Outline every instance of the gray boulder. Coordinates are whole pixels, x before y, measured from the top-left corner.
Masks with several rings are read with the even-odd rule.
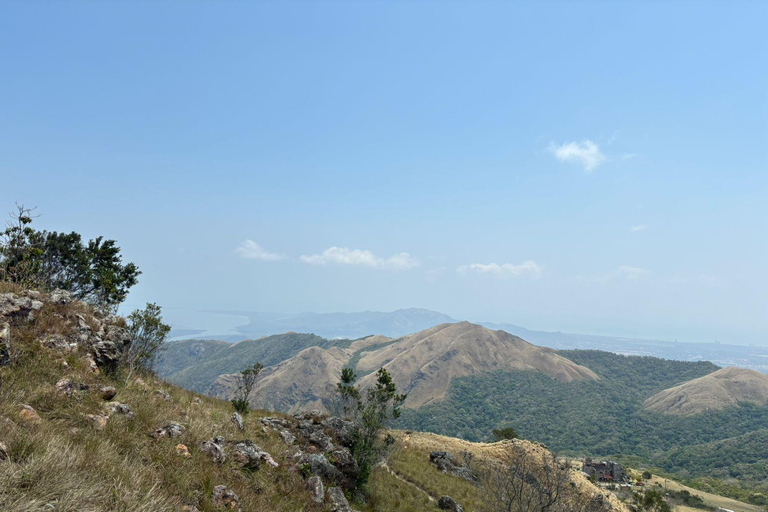
[[[270,454],[264,451],[256,445],[251,440],[246,440],[235,445],[233,454],[233,458],[237,464],[239,464],[241,468],[251,470],[256,470],[260,468],[262,463],[266,463],[273,467],[277,467],[278,463],[274,460]]]
[[[326,480],[331,481],[339,481],[343,478],[343,474],[322,454],[303,454],[299,461],[302,464],[308,464],[310,474],[321,477]]]
[[[125,416],[129,419],[133,419],[135,417],[135,413],[133,411],[130,406],[117,402],[110,402],[106,407],[111,413]],[[172,435],[167,437],[173,437]]]
[[[238,412],[234,412],[231,418],[232,422],[240,431],[244,431],[245,429],[245,425],[242,417]]]
[[[214,488],[212,494],[212,501],[215,507],[236,510],[240,508],[239,501],[239,497],[232,491],[223,485],[219,485]]]
[[[10,327],[9,323],[5,322],[5,323],[0,324],[0,366],[6,366],[10,364]]]
[[[311,476],[306,482],[306,489],[310,492],[310,496],[313,501],[318,504],[324,503],[324,486],[322,480],[319,476]]]
[[[338,487],[330,487],[328,490],[328,500],[330,505],[331,511],[336,512],[354,512],[344,494],[343,490]]]
[[[81,383],[77,383],[71,380],[67,379],[61,379],[56,383],[55,388],[56,391],[71,396],[74,392],[79,391],[84,391],[89,389],[89,386]]]
[[[199,442],[199,448],[201,452],[208,453],[213,463],[222,464],[226,461],[225,444],[224,437],[218,436],[214,438],[206,441]]]
[[[449,496],[446,495],[441,497],[438,502],[438,507],[443,510],[446,510],[450,512],[464,512],[462,507],[457,503]]]
[[[65,290],[60,289],[56,289],[50,293],[49,299],[53,304],[58,305],[66,305],[72,302],[72,298],[71,293]]]
[[[166,437],[171,438],[181,436],[185,430],[183,426],[177,423],[168,423],[168,424],[157,429],[152,433],[152,437],[157,439]]]

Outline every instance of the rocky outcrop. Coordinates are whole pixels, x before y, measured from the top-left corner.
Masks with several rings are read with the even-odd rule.
[[[460,464],[456,458],[451,452],[445,451],[434,451],[430,453],[430,462],[436,466],[441,472],[453,475],[473,483],[477,483],[477,477],[464,465]]]
[[[38,341],[45,347],[65,353],[83,350],[99,369],[109,373],[115,370],[123,352],[131,344],[130,334],[124,326],[124,320],[114,315],[108,315],[99,310],[84,303],[73,300],[70,294],[63,290],[55,290],[49,294],[33,291],[26,291],[19,294],[10,293],[0,294],[0,365],[8,364],[13,328],[33,323],[46,308],[52,308],[50,314],[58,319],[56,328],[42,336]],[[70,306],[62,309],[66,305]]]
[[[449,496],[446,495],[441,497],[438,501],[438,507],[442,510],[446,510],[450,512],[464,512],[462,507],[457,503]]]

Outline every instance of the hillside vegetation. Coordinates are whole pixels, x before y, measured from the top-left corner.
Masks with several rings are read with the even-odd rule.
[[[753,370],[729,367],[660,392],[647,399],[644,404],[646,410],[684,416],[695,415],[705,411],[717,411],[745,402],[762,405],[768,402],[768,375],[757,372]]]
[[[265,366],[272,366],[290,358],[309,347],[329,348],[339,346],[349,346],[349,340],[329,340],[313,334],[287,333],[253,340],[247,340],[235,344],[219,341],[188,340],[169,343],[156,368],[158,375],[171,383],[197,392],[206,393],[220,375],[234,373],[249,365],[259,362]]]

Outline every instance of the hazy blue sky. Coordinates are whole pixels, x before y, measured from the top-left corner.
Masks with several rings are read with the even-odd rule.
[[[425,307],[470,320],[511,322],[531,328],[688,340],[768,344],[768,3],[564,2],[555,3],[405,2],[17,2],[0,3],[0,207],[10,212],[14,201],[40,206],[39,227],[113,237],[144,272],[128,303],[133,307],[150,299],[168,307],[278,311],[349,311]]]

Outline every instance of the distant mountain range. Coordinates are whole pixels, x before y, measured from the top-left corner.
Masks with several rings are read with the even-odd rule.
[[[445,314],[425,309],[411,308],[387,312],[368,311],[348,313],[306,313],[290,314],[229,311],[220,313],[234,314],[248,318],[248,324],[234,328],[239,335],[206,335],[202,329],[191,328],[174,330],[171,335],[177,338],[210,339],[234,342],[290,332],[309,333],[328,339],[356,339],[374,334],[395,338],[418,332],[445,323],[456,323],[460,321]],[[492,330],[503,330],[540,346],[558,349],[591,349],[629,355],[650,356],[685,361],[710,361],[721,366],[733,366],[752,369],[768,374],[768,347],[754,347],[709,343],[691,343],[557,332],[538,331],[507,323],[475,322]]]
[[[403,428],[433,432],[474,441],[486,440],[494,428],[511,427],[523,437],[574,455],[617,457],[633,456],[671,472],[686,470],[692,478],[711,474],[719,465],[705,456],[709,446],[725,447],[722,454],[734,467],[744,451],[757,460],[739,466],[748,489],[761,489],[762,459],[768,456],[768,445],[762,444],[768,427],[768,375],[733,367],[722,369],[707,361],[678,361],[589,350],[557,350],[532,344],[516,335],[467,322],[441,324],[403,337],[376,335],[354,339],[329,339],[312,334],[290,332],[236,343],[213,340],[193,340],[170,342],[157,367],[160,376],[172,383],[221,398],[229,398],[237,382],[237,371],[257,361],[265,364],[250,398],[251,407],[292,413],[315,409],[332,409],[336,385],[343,367],[350,367],[358,374],[361,387],[371,386],[377,368],[388,369],[399,390],[408,394],[399,425]],[[539,336],[584,343],[593,338],[538,332]],[[696,460],[695,471],[679,463],[677,459]]]

